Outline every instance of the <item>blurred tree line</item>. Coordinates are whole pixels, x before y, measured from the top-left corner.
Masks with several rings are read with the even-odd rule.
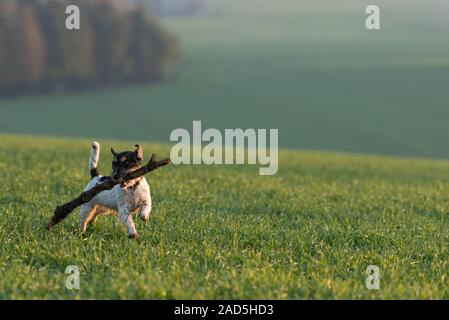
[[[176,38],[162,28],[152,17],[148,16],[147,11],[140,8],[128,11],[119,11],[106,0],[73,0],[69,2],[65,0],[0,0],[0,93],[18,93],[34,91],[60,90],[99,86],[106,86],[132,82],[160,81],[175,68],[179,59],[179,45]],[[65,12],[68,4],[79,5],[81,13],[81,30],[67,30],[65,22],[68,16]]]

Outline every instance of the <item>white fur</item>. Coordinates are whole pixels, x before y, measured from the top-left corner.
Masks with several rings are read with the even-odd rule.
[[[99,215],[105,215],[111,213],[117,215],[119,219],[127,228],[129,237],[137,237],[137,232],[132,218],[132,214],[139,210],[141,219],[145,221],[149,219],[152,205],[150,191],[150,186],[145,178],[143,177],[131,181],[123,187],[116,185],[113,189],[101,192],[89,201],[81,206],[80,217],[80,226],[81,232],[85,233],[88,222],[94,222]],[[99,157],[99,144],[94,141],[91,152],[90,163],[97,165]],[[90,181],[84,190],[87,191],[96,185],[100,180],[102,176],[97,176]],[[136,183],[140,183],[137,186],[133,187]]]
[[[95,140],[92,144],[92,148],[89,160],[89,169],[93,169],[97,168],[99,160],[100,150],[100,144],[96,141]]]

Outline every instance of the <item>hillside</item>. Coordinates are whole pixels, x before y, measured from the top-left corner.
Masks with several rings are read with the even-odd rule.
[[[185,62],[179,78],[170,83],[153,86],[134,86],[116,89],[62,95],[36,96],[13,99],[0,99],[0,132],[95,138],[134,139],[168,142],[170,132],[177,127],[191,128],[192,120],[202,120],[205,126],[217,128],[279,128],[282,147],[319,150],[329,150],[424,157],[449,158],[447,139],[449,132],[446,120],[449,116],[447,84],[449,80],[449,64],[447,35],[448,21],[446,15],[447,1],[433,0],[425,2],[413,0],[377,1],[382,8],[382,31],[369,33],[364,27],[364,5],[350,0],[339,1],[321,0],[312,2],[303,0],[247,1],[229,1],[218,16],[165,19],[162,23],[181,38]]]
[[[212,299],[385,298],[449,298],[447,282],[448,258],[449,162],[282,150],[278,175],[270,177],[259,177],[257,167],[241,166],[173,166],[156,171],[150,177],[155,209],[149,222],[136,222],[142,237],[141,243],[131,242],[113,217],[104,217],[89,231],[86,240],[77,235],[77,212],[49,234],[44,228],[54,206],[77,195],[87,182],[89,175],[87,165],[90,141],[82,140],[1,135],[0,140],[0,210],[2,218],[0,222],[0,298],[141,298]],[[100,161],[100,172],[108,173],[112,156],[106,150],[112,145],[118,150],[132,147],[137,141],[122,142],[102,141],[103,151]],[[372,264],[380,266],[382,290],[370,291],[365,288],[365,268]],[[78,265],[81,271],[80,291],[70,291],[64,288],[65,278],[64,270],[69,265]],[[145,155],[155,151],[162,157],[169,154],[169,146],[144,144]]]

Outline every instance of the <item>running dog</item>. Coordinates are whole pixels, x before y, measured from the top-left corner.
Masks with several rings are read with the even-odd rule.
[[[150,187],[144,176],[138,178],[115,186],[112,190],[103,191],[98,194],[87,203],[83,204],[80,211],[80,229],[82,233],[85,233],[88,223],[94,223],[98,216],[112,213],[118,216],[119,220],[125,225],[128,231],[128,237],[134,239],[138,239],[139,235],[136,230],[132,215],[138,211],[140,211],[139,215],[142,220],[148,221],[152,206],[150,191]],[[113,156],[112,167],[112,178],[116,180],[120,180],[126,176],[126,174],[139,168],[143,157],[143,152],[141,146],[136,144],[136,151],[126,151],[117,153],[112,147],[111,150]],[[100,146],[98,142],[94,141],[89,159],[89,165],[91,177],[92,178],[84,190],[87,191],[103,180],[103,177],[99,173],[97,168],[99,160],[100,150]]]

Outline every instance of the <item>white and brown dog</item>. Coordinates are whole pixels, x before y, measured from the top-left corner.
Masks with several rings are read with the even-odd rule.
[[[123,185],[116,185],[112,190],[103,191],[86,203],[81,206],[80,217],[80,229],[83,234],[86,230],[88,223],[93,223],[99,215],[105,215],[111,213],[117,215],[119,219],[128,229],[128,237],[138,239],[139,237],[132,219],[132,214],[140,210],[140,218],[145,221],[148,221],[152,205],[150,191],[150,187],[144,176],[130,181]],[[140,163],[143,158],[143,152],[140,145],[136,145],[137,149],[134,151],[127,151],[118,153],[111,149],[113,155],[112,170],[112,177],[117,180],[121,179],[129,172],[140,168]],[[100,149],[99,142],[93,142],[89,162],[90,173],[92,178],[84,190],[89,190],[99,182],[101,182],[103,177],[98,172],[97,167],[99,159]]]

